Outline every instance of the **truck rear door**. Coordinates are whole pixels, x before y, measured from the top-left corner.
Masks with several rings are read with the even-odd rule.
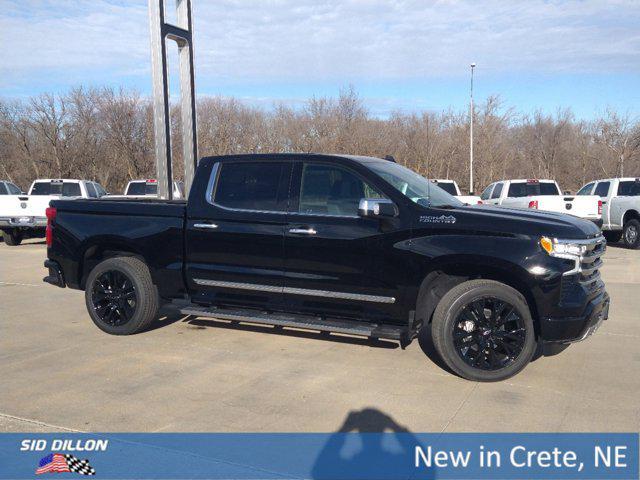
[[[283,250],[284,232],[292,161],[276,155],[272,160],[260,160],[225,158],[213,164],[207,188],[202,198],[189,197],[186,224],[186,279],[193,301],[205,304],[240,305],[277,311],[281,305],[284,273],[283,266],[284,257]]]

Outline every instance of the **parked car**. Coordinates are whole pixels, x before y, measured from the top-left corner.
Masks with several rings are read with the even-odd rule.
[[[71,179],[38,179],[32,183],[28,195],[24,195],[20,192],[14,195],[0,196],[0,226],[5,244],[12,246],[19,245],[25,237],[44,237],[47,222],[45,212],[51,200],[63,197],[78,198],[99,198],[107,192],[97,183],[92,181]]]
[[[528,364],[540,344],[565,344],[589,337],[608,315],[609,299],[599,273],[606,243],[597,225],[567,215],[492,207],[467,206],[418,174],[391,161],[361,156],[306,154],[275,154],[205,157],[199,163],[188,201],[105,199],[90,202],[54,200],[47,211],[47,283],[84,290],[89,315],[98,327],[109,334],[126,335],[145,330],[157,316],[159,305],[173,304],[182,314],[396,340],[403,348],[418,335],[432,336],[436,349],[450,368],[464,378],[481,381],[501,380],[516,374]]]
[[[0,181],[0,195],[18,195],[23,194],[22,190],[16,185],[13,183],[9,181]]]
[[[462,195],[458,185],[454,180],[444,179],[434,179],[433,182],[448,193],[454,196],[459,200],[465,204],[474,205],[482,203],[479,196],[471,195]]]
[[[618,242],[621,238],[627,247],[636,249],[640,248],[640,178],[615,178],[596,180],[585,185],[578,191],[577,196],[594,195],[600,197],[602,204],[603,232],[608,242]]]
[[[575,196],[562,193],[557,183],[553,180],[523,179],[516,180],[504,180],[490,184],[481,194],[481,200],[483,204],[490,204],[514,208],[532,209],[551,212],[565,213],[591,221],[600,227],[602,223],[602,203],[599,197],[594,195],[588,196]]]
[[[148,179],[146,180],[134,180],[129,182],[126,187],[124,193],[125,196],[145,197],[150,197],[157,196],[157,179]],[[173,198],[178,199],[185,198],[184,184],[181,180],[172,182],[173,188]]]

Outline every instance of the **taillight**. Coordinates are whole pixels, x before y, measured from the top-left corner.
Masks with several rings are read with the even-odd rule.
[[[603,204],[602,200],[598,200],[598,215],[602,215],[602,208]]]
[[[53,237],[53,220],[56,218],[57,212],[56,208],[52,207],[48,207],[45,212],[47,220],[46,233],[46,244],[48,247],[52,245]]]
[[[482,200],[478,200],[477,203],[478,205],[482,205],[483,204]]]
[[[528,208],[533,209],[538,209],[538,202],[537,200],[533,200],[529,202],[528,207]]]

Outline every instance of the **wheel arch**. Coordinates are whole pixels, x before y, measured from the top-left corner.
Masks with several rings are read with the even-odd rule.
[[[635,219],[640,221],[640,214],[637,210],[633,209],[630,209],[625,212],[623,216],[623,221],[622,225],[624,226],[625,223],[632,219]]]
[[[418,324],[426,325],[430,323],[434,312],[441,298],[450,290],[461,283],[470,280],[481,279],[498,281],[513,288],[523,295],[530,309],[537,335],[539,331],[539,327],[537,305],[530,285],[527,280],[526,272],[518,265],[492,258],[486,258],[479,261],[453,259],[441,261],[426,274],[420,285],[416,301],[416,320]]]
[[[80,258],[78,269],[78,276],[80,288],[84,290],[86,286],[86,281],[89,274],[99,263],[107,259],[122,256],[139,258],[143,262],[147,263],[144,256],[135,245],[125,241],[112,240],[108,242],[97,242],[92,244],[86,245]]]

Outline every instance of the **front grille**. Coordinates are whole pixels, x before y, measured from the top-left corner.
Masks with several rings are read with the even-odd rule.
[[[580,291],[586,291],[587,297],[592,298],[601,293],[604,288],[604,284],[601,280],[600,269],[603,263],[601,258],[604,254],[606,250],[606,242],[603,236],[601,235],[595,238],[578,242],[585,247],[585,251],[576,261],[573,269],[565,273],[562,282],[560,300],[560,305],[568,305],[580,298]]]
[[[606,241],[603,236],[599,236],[585,243],[586,250],[581,256],[579,260],[579,282],[591,291],[599,290],[602,286],[600,278],[600,269],[603,263],[601,258],[604,254],[606,250]]]

